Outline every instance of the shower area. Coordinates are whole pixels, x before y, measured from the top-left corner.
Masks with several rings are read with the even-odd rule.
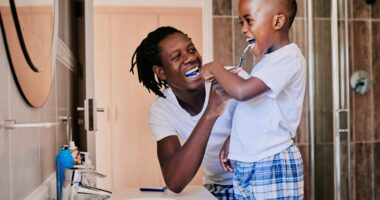
[[[380,2],[360,0],[320,0],[316,1],[306,0],[306,48],[309,71],[308,81],[309,87],[307,98],[308,103],[307,108],[307,133],[309,146],[308,150],[309,174],[305,174],[311,179],[306,183],[310,185],[309,196],[313,199],[380,199],[380,153],[379,110],[380,106],[379,102],[380,92],[376,82],[380,76],[380,53],[378,49],[380,45]]]
[[[299,46],[304,54],[308,65],[308,85],[305,98],[302,118],[295,141],[301,152],[304,160],[305,176],[305,199],[322,200],[336,199],[369,200],[380,199],[380,86],[377,82],[380,78],[380,0],[297,0],[298,10],[291,32],[291,40]],[[241,52],[246,44],[241,34],[237,11],[237,0],[213,0],[213,29],[214,59],[224,63],[237,63]],[[249,72],[258,60],[248,56],[243,67]]]

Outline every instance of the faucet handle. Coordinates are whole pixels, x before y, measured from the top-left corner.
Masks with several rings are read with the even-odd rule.
[[[77,188],[77,192],[82,194],[86,194],[102,196],[107,198],[111,196],[112,192],[110,191],[98,188],[84,185],[81,185],[81,186]]]
[[[64,170],[65,183],[66,182],[77,183],[81,182],[82,176],[81,171],[78,169],[74,168],[68,169],[68,168]]]
[[[96,170],[88,169],[81,169],[81,179],[80,183],[83,185],[94,187],[96,186],[96,179],[97,177],[104,178],[105,176],[105,175],[95,171]]]
[[[102,178],[106,177],[107,176],[94,170],[88,169],[83,169],[82,172],[84,174],[92,175],[97,177]]]
[[[65,169],[65,181],[70,182],[77,183],[82,182],[83,177],[88,177],[88,175],[90,176],[103,178],[107,176],[103,174],[95,171],[94,170],[77,168],[72,168],[70,169]]]

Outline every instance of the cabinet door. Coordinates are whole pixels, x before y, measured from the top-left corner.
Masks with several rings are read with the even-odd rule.
[[[111,16],[110,26],[111,34],[111,51],[112,81],[112,102],[114,110],[114,122],[112,126],[113,138],[113,156],[114,188],[133,187],[140,187],[146,185],[160,185],[161,179],[159,164],[156,155],[156,144],[151,138],[151,132],[148,125],[148,110],[150,105],[156,98],[154,94],[148,92],[138,81],[137,76],[133,76],[129,71],[131,64],[131,59],[134,51],[143,38],[151,31],[157,27],[157,19],[156,15],[138,14],[126,15],[115,15]]]
[[[159,15],[159,26],[165,26],[169,25],[177,28],[185,33],[190,37],[191,37],[193,42],[200,53],[202,54],[203,45],[202,44],[202,11],[199,7],[199,9],[188,9],[186,13],[185,14],[178,12],[171,11],[165,12],[161,12],[163,13]]]
[[[104,188],[111,189],[112,183],[112,135],[112,124],[111,83],[110,47],[110,16],[106,14],[97,14],[95,11],[94,18],[94,69],[95,67],[94,75],[95,79],[94,83],[95,93],[95,97],[99,106],[104,108],[106,112],[98,114],[98,130],[96,133],[96,167],[99,172],[107,175],[106,177],[98,181],[99,187]]]
[[[201,8],[196,13],[192,9],[189,13],[178,11],[178,8],[147,9],[133,8],[108,7],[104,9],[100,8],[95,9],[94,35],[95,39],[95,86],[98,105],[106,108],[106,112],[99,116],[98,125],[98,132],[96,137],[97,157],[97,170],[108,175],[105,179],[99,181],[99,185],[113,190],[117,190],[129,187],[156,186],[163,186],[164,184],[156,153],[156,142],[153,141],[148,123],[149,106],[157,98],[153,93],[149,93],[138,81],[137,75],[133,75],[129,72],[131,65],[131,58],[136,48],[147,34],[158,27],[164,25],[170,25],[178,28],[189,34],[193,39],[198,49],[202,49],[202,35]],[[191,184],[201,184],[201,171]]]

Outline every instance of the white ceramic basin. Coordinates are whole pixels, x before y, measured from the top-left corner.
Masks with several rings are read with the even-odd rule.
[[[129,198],[124,200],[174,200],[176,199],[169,198],[155,197],[139,197],[135,198]]]

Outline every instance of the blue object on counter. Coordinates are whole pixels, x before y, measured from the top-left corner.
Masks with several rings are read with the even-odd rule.
[[[56,159],[56,186],[57,200],[61,200],[62,194],[62,188],[64,180],[64,170],[67,168],[73,168],[74,162],[71,152],[68,147],[68,146],[65,145],[60,148],[60,152],[57,154]]]
[[[164,187],[160,188],[140,188],[140,191],[143,192],[166,192],[164,191],[168,188],[167,187]]]

